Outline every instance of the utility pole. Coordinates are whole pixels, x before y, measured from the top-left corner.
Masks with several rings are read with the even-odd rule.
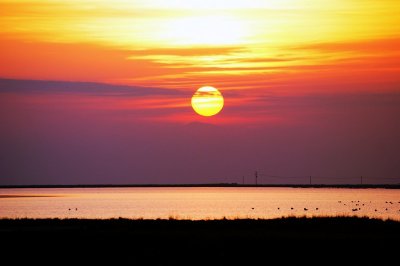
[[[242,176],[242,183],[244,186],[245,182],[245,178],[246,177]]]
[[[255,171],[255,181],[256,187],[258,184],[258,173],[259,172]]]

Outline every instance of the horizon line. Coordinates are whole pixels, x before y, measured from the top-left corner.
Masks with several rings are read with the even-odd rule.
[[[327,184],[251,184],[229,183],[205,183],[187,184],[183,183],[181,184],[41,184],[35,185],[31,184],[27,185],[0,185],[0,189],[7,188],[99,188],[138,187],[148,188],[154,187],[282,187],[305,188],[381,188],[400,189],[400,183],[394,184]]]

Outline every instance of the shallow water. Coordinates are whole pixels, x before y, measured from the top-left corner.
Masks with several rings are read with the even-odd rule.
[[[321,216],[352,215],[374,217],[378,218],[400,220],[400,190],[392,189],[358,189],[336,188],[176,188],[167,188],[45,188],[23,189],[0,189],[0,218],[120,218],[118,217],[151,219],[162,218],[191,219],[250,218],[273,218],[285,216]]]

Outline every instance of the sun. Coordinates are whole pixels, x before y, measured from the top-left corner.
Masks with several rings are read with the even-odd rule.
[[[191,102],[192,107],[196,113],[200,115],[209,117],[217,114],[221,111],[224,105],[224,99],[220,91],[213,87],[209,86],[203,86],[196,91],[192,97]]]

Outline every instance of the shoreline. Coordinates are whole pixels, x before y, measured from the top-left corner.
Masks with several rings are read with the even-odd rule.
[[[341,184],[317,184],[313,185],[305,184],[257,184],[259,185],[251,184],[223,183],[210,184],[86,184],[64,185],[0,185],[0,189],[15,188],[84,188],[127,188],[131,187],[136,188],[183,188],[196,188],[200,187],[209,188],[207,187],[214,188],[259,188],[273,188],[277,187],[296,188],[340,188],[363,189],[373,188],[394,189],[400,189],[400,184]]]
[[[381,223],[392,223],[400,225],[400,220],[375,218],[374,217],[351,215],[311,216],[285,216],[274,218],[229,218],[225,217],[216,219],[193,219],[165,218],[126,218],[122,217],[110,218],[24,218],[0,218],[0,226],[10,223],[17,222],[22,224],[23,222],[32,223],[42,223],[46,224],[54,222],[55,223],[76,223],[80,222],[87,223],[97,222],[104,223],[136,223],[157,223],[161,222],[172,223],[193,223],[191,224],[200,223],[239,223],[246,222],[253,223],[276,223],[289,221],[289,223],[303,221],[303,222],[312,221],[321,221],[325,222],[331,220],[342,222],[350,221],[354,222]]]

